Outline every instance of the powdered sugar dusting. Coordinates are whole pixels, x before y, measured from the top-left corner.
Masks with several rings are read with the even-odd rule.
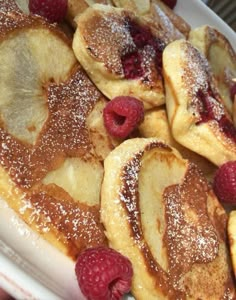
[[[144,74],[142,77],[143,82],[150,86],[156,85],[161,79],[161,76],[163,75],[157,73],[156,66],[156,57],[157,55],[155,49],[150,45],[146,45],[141,51],[140,49],[142,60],[142,66],[144,70]]]
[[[142,237],[142,231],[140,227],[140,216],[138,200],[138,174],[140,170],[141,166],[140,158],[143,154],[143,152],[139,152],[141,153],[137,153],[122,171],[121,175],[121,179],[125,186],[121,190],[119,193],[120,200],[123,202],[127,210],[128,210],[129,222],[135,234],[135,239],[138,240]]]
[[[0,127],[0,164],[8,173],[11,179],[23,194],[18,212],[24,220],[41,234],[53,233],[55,238],[67,244],[68,254],[74,257],[85,247],[106,244],[106,240],[100,220],[99,206],[88,207],[75,201],[62,190],[59,194],[57,188],[52,196],[50,192],[51,184],[48,191],[42,183],[43,178],[51,171],[59,167],[66,157],[78,157],[85,160],[91,159],[95,155],[86,122],[88,116],[101,97],[100,92],[96,89],[80,66],[76,65],[71,72],[71,77],[60,84],[53,83],[53,79],[44,86],[46,103],[48,111],[48,117],[34,145],[24,143],[8,133],[5,127]],[[54,27],[37,17],[29,17],[24,14],[7,13],[0,13],[0,33],[2,37],[23,27],[27,28],[42,27],[56,34],[64,40],[64,35]]]
[[[197,100],[197,94],[200,89],[204,92],[207,92],[210,72],[208,63],[201,53],[194,48],[189,44],[184,44],[183,46],[181,59],[182,59],[183,68],[183,72],[182,76],[185,88],[193,102]]]
[[[152,3],[151,6],[151,14],[146,17],[149,24],[155,30],[155,34],[164,41],[165,41],[166,44],[171,42],[171,41],[179,39],[184,38],[184,35],[177,29],[169,18],[159,6],[158,4]]]
[[[194,165],[190,164],[182,185],[171,186],[166,188],[163,196],[165,201],[167,229],[166,228],[165,239],[169,257],[169,275],[176,289],[182,289],[179,281],[184,274],[190,271],[193,264],[209,263],[215,259],[218,254],[219,242],[218,234],[211,222],[208,216],[207,207],[207,200],[209,189],[207,181],[202,177],[197,169]]]
[[[70,243],[70,249],[76,253],[87,247],[95,247],[99,245],[106,244],[105,236],[103,232],[103,228],[99,220],[100,217],[98,207],[91,207],[75,202],[64,195],[63,199],[59,198],[55,195],[51,196],[45,191],[40,191],[42,192],[32,194],[29,198],[32,207],[31,220],[32,223],[36,223],[39,231],[43,233],[50,231],[52,228],[52,223],[58,232],[58,239],[69,245]]]
[[[135,45],[129,32],[128,28],[127,19],[126,21],[127,16],[113,13],[109,12],[100,12],[97,10],[95,15],[92,20],[85,23],[81,31],[85,40],[87,44],[87,48],[94,57],[98,60],[104,63],[107,68],[116,74],[123,75],[123,72],[121,62],[121,56],[124,55],[130,51],[135,49]]]
[[[142,165],[142,159],[144,152],[157,147],[165,148],[168,152],[172,150],[163,144],[152,143],[142,150],[133,154],[123,167],[120,175],[121,183],[119,193],[119,197],[121,204],[127,212],[127,220],[130,226],[132,238],[142,254],[148,270],[153,277],[158,279],[156,283],[167,292],[168,290],[168,295],[174,299],[183,299],[189,292],[190,287],[187,281],[183,284],[186,276],[192,277],[191,273],[195,267],[208,266],[212,271],[218,263],[214,264],[219,254],[219,246],[222,241],[220,233],[213,223],[209,215],[208,206],[208,202],[211,191],[207,181],[195,165],[188,163],[185,175],[181,183],[168,186],[163,190],[163,202],[165,214],[165,231],[163,237],[163,242],[167,251],[168,267],[167,273],[164,271],[153,257],[149,246],[146,242],[143,230],[139,204],[139,175]],[[201,276],[208,278],[208,272],[201,272]],[[220,218],[225,219],[222,214]]]
[[[209,101],[214,112],[214,116],[218,121],[225,113],[225,109],[219,98],[219,94],[214,85],[214,79],[207,60],[198,50],[188,44],[184,46],[182,58],[183,60],[183,74],[182,76],[185,88],[188,92],[191,103],[188,104],[188,108],[193,112],[196,118],[200,119],[200,111],[205,110],[202,106],[203,104],[199,98],[199,93],[206,96]],[[214,97],[208,92],[214,93]]]
[[[235,152],[236,134],[236,130],[219,94],[211,71],[207,60],[200,52],[188,43],[181,44],[181,51],[182,68],[183,72],[182,76],[183,88],[188,94],[189,103],[187,103],[187,108],[195,118],[195,124],[198,125],[205,122],[212,130],[220,142],[227,143],[227,148],[232,149],[232,153]]]
[[[6,6],[0,7],[0,37],[4,37],[11,32],[15,30],[19,30],[19,29],[36,27],[36,28],[40,27],[44,27],[46,29],[54,30],[56,29],[55,33],[58,35],[64,36],[64,34],[58,30],[57,31],[57,27],[56,23],[54,24],[49,24],[45,19],[35,15],[28,17],[30,16],[24,14],[20,11],[17,5],[16,6],[18,9],[17,11],[12,4],[6,4]],[[8,1],[5,2],[8,3]]]
[[[15,1],[16,0],[0,0],[0,12],[8,13],[11,12],[17,13],[21,13],[21,12],[18,6]]]
[[[100,97],[100,94],[94,87],[80,68],[74,74],[69,81],[58,85],[54,84],[50,85],[48,89],[48,101],[49,117],[41,132],[38,140],[35,146],[27,146],[23,144],[9,135],[1,128],[1,145],[0,154],[2,158],[1,163],[5,168],[9,170],[10,175],[17,184],[25,188],[29,188],[41,180],[50,170],[54,168],[57,161],[66,156],[78,156],[85,155],[85,157],[91,155],[92,145],[89,138],[89,134],[86,125],[86,118]]]

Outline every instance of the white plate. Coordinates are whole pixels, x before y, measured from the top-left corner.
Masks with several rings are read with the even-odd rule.
[[[79,290],[76,280],[74,270],[74,263],[67,257],[60,253],[54,248],[42,239],[22,222],[12,210],[8,207],[4,201],[0,200],[0,285],[14,297],[18,299],[26,300],[30,299],[47,300],[57,300],[61,299],[76,300],[82,300],[83,298]],[[236,50],[236,36],[234,31],[230,28],[206,6],[199,0],[179,0],[175,11],[184,18],[193,28],[201,25],[208,24],[214,26],[224,33],[231,42]]]

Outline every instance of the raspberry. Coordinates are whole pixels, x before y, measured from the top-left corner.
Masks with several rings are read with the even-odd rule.
[[[131,263],[128,258],[127,258],[111,248],[99,247],[97,248],[90,248],[85,250],[78,258],[76,263],[75,270],[77,278],[81,291],[85,296],[89,300],[116,300],[121,299],[124,294],[130,291],[131,284],[131,280],[133,275],[133,271]]]
[[[220,114],[222,115],[220,117],[216,115],[216,112],[221,110],[222,108],[222,103],[221,105],[219,101],[215,101],[219,98],[218,95],[213,92],[210,86],[208,86],[208,88],[207,92],[203,92],[202,90],[198,90],[197,93],[197,97],[198,101],[196,102],[196,106],[200,115],[200,119],[196,123],[197,125],[206,122],[213,120],[217,122],[220,128],[226,136],[230,139],[235,143],[236,141],[236,129],[234,125],[230,119],[224,114]],[[216,100],[212,101],[212,99],[213,98]]]
[[[177,0],[162,0],[166,5],[172,9],[176,6]]]
[[[150,44],[154,49],[156,53],[156,67],[160,75],[161,73],[162,75],[162,54],[166,45],[165,44],[163,41],[158,38],[156,38],[152,40]]]
[[[120,138],[126,138],[139,124],[139,123],[143,121],[144,115],[144,107],[142,102],[133,97],[127,96],[118,96],[109,102],[104,109],[103,113],[104,123],[107,130],[112,136]]]
[[[216,171],[216,172],[213,183],[213,188],[216,195],[219,199],[220,201],[231,204],[236,204],[236,161],[230,161],[225,163]]]
[[[137,49],[131,52],[128,52],[121,56],[121,61],[124,72],[124,77],[127,79],[135,79],[140,78],[144,76],[145,72],[144,68],[145,62],[148,58],[144,56],[143,49],[148,45],[152,47],[156,54],[156,58],[155,60],[157,69],[159,74],[162,74],[162,54],[165,46],[164,42],[154,36],[149,28],[139,24],[133,20],[127,19],[127,27],[134,43]]]
[[[151,40],[152,42],[153,37],[150,29],[146,27],[142,26],[131,20],[129,20],[128,25],[129,31],[132,38],[137,48],[141,48],[150,43]]]
[[[68,0],[29,0],[29,10],[31,13],[39,15],[46,18],[48,21],[53,22],[59,22],[63,20],[67,12]]]
[[[142,77],[144,73],[144,71],[141,65],[142,64],[142,60],[140,55],[137,50],[137,52],[131,53],[129,55],[129,53],[121,57],[122,66],[124,71],[124,75],[126,79],[134,79]]]

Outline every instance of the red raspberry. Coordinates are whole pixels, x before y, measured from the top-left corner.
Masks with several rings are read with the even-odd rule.
[[[152,47],[156,54],[156,65],[158,73],[162,74],[162,55],[165,45],[163,41],[158,38],[154,37],[150,29],[150,28],[141,25],[132,20],[128,20],[127,27],[134,43],[137,49],[131,53],[129,52],[121,56],[121,61],[124,73],[124,77],[127,79],[137,79],[143,77],[145,73],[144,66],[144,62],[146,58],[143,55],[142,51],[146,45],[152,46]]]
[[[131,285],[131,280],[133,275],[133,271],[131,263],[128,258],[127,258],[111,248],[99,247],[97,248],[90,248],[84,251],[78,258],[76,263],[75,270],[77,278],[80,288],[82,292],[88,300],[116,300],[121,299],[124,294],[129,292]]]
[[[176,6],[177,0],[162,0],[164,3],[172,9]]]
[[[46,18],[48,21],[53,22],[59,22],[63,20],[67,12],[68,0],[29,0],[29,10],[31,13],[39,15]]]
[[[128,25],[129,31],[134,43],[136,46],[136,47],[140,49],[141,48],[148,44],[153,40],[153,36],[151,32],[150,28],[142,26],[134,21],[130,20],[129,19]]]
[[[223,202],[231,204],[236,204],[236,161],[230,161],[225,163],[217,170],[217,171],[214,178],[213,187],[215,193],[218,198]]]
[[[120,138],[125,138],[137,127],[139,123],[143,121],[144,115],[144,107],[142,102],[133,97],[127,96],[120,96],[116,97],[108,103],[104,109],[103,113],[104,123],[107,130],[112,136]]]
[[[134,79],[142,77],[144,75],[144,71],[142,67],[142,59],[140,54],[137,51],[133,53],[129,53],[121,57],[122,66],[124,71],[124,77],[127,79]]]

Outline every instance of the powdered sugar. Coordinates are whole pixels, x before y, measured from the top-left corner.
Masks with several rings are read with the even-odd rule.
[[[114,14],[110,13],[103,13],[95,10],[96,14],[90,23],[90,20],[83,25],[83,28],[80,29],[86,41],[88,49],[93,56],[98,60],[104,63],[107,68],[116,74],[123,74],[121,62],[121,56],[135,48],[132,38],[128,30],[126,19],[125,15]],[[82,25],[78,24],[79,28]]]
[[[209,196],[210,189],[207,182],[196,167],[196,166],[189,163],[186,170],[185,176],[180,184],[166,186],[163,191],[159,191],[161,193],[164,208],[166,224],[163,239],[164,246],[167,250],[168,268],[166,273],[161,269],[159,264],[152,256],[150,250],[152,246],[147,244],[145,236],[145,231],[143,231],[142,218],[140,214],[140,197],[144,196],[139,194],[139,173],[142,167],[142,161],[144,158],[144,151],[133,153],[132,158],[128,160],[121,170],[121,184],[119,192],[120,203],[127,213],[127,218],[135,245],[140,248],[139,250],[145,261],[146,266],[158,277],[158,281],[164,289],[168,289],[170,294],[180,295],[187,292],[181,283],[195,265],[207,264],[213,262],[216,258],[219,252],[219,233],[212,223],[208,213],[207,200]],[[158,147],[158,143],[152,143],[145,149],[148,150]],[[168,146],[165,150],[169,151]],[[160,144],[161,148],[165,146]]]
[[[185,89],[188,93],[189,99],[191,99],[191,103],[188,104],[188,108],[193,111],[196,117],[200,119],[200,115],[201,111],[206,109],[202,107],[203,103],[199,98],[199,92],[206,97],[210,104],[212,108],[214,116],[214,120],[219,120],[225,113],[225,109],[219,98],[219,94],[214,85],[214,79],[207,60],[202,54],[193,47],[189,45],[186,49],[183,49],[183,54],[182,58],[183,60],[183,64],[186,65],[183,72],[183,80]],[[212,92],[214,94],[212,97]]]
[[[54,238],[66,244],[70,256],[76,256],[79,251],[89,245],[94,245],[106,244],[106,239],[99,218],[99,209],[98,205],[91,208],[76,202],[64,192],[60,192],[56,189],[53,197],[42,182],[43,178],[52,170],[56,169],[66,157],[78,157],[85,160],[91,159],[95,155],[93,145],[91,141],[86,122],[88,116],[102,96],[90,81],[87,76],[79,65],[74,65],[70,73],[70,78],[58,84],[53,83],[53,79],[44,85],[48,116],[42,128],[34,145],[25,143],[9,134],[6,127],[0,127],[0,149],[1,165],[8,173],[16,188],[14,192],[19,188],[20,202],[16,209],[22,218],[31,226],[37,229],[40,234],[54,233]],[[45,28],[48,34],[51,30],[58,38],[62,37],[62,43],[67,43],[63,34],[51,25],[37,17],[29,17],[23,14],[5,13],[0,13],[0,35],[3,37],[11,32],[20,31],[24,27],[32,30],[36,27]]]

